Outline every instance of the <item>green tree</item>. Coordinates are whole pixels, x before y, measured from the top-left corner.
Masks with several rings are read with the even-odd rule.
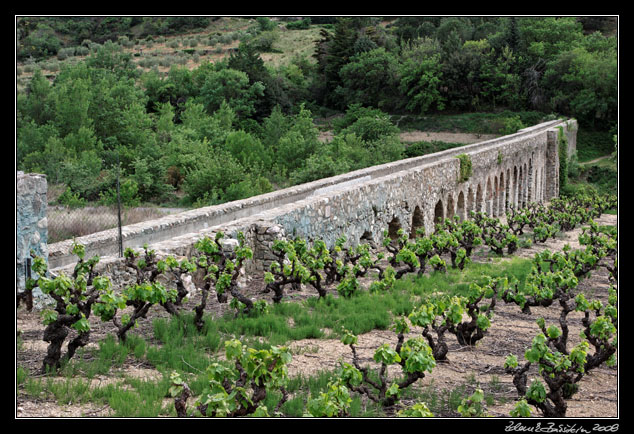
[[[334,92],[337,87],[341,85],[341,78],[339,73],[342,67],[349,62],[354,53],[354,44],[358,37],[357,30],[358,23],[352,18],[338,18],[334,28],[334,35],[327,32],[322,33],[322,38],[318,43],[319,45],[317,55],[318,67],[318,71],[323,77],[323,82],[325,93],[325,103],[330,106],[342,108],[346,105],[336,97]]]
[[[244,167],[254,172],[262,171],[262,173],[266,173],[271,168],[272,160],[270,152],[265,148],[260,140],[250,134],[241,130],[228,133],[224,145],[225,149],[230,152],[233,157]]]
[[[38,125],[43,125],[54,119],[55,113],[54,101],[52,99],[52,88],[49,82],[44,76],[39,68],[34,71],[25,93],[18,93],[17,103],[18,115],[18,121],[22,120],[25,122],[32,120]],[[20,122],[18,122],[18,127],[20,126]]]
[[[206,110],[203,104],[195,102],[192,98],[185,103],[183,111],[181,115],[181,124],[178,129],[182,132],[186,132],[198,140],[207,140],[211,143],[216,144],[220,144],[224,142],[227,134],[233,130],[233,125],[236,119],[235,113],[226,101],[222,102],[220,108],[211,115]]]
[[[55,86],[54,96],[56,117],[55,122],[59,130],[61,136],[77,131],[82,127],[91,127],[92,121],[89,112],[92,96],[91,90],[92,86],[88,80],[77,79],[73,81],[64,81]]]
[[[279,106],[275,106],[269,116],[265,118],[261,124],[260,133],[260,139],[267,149],[271,149],[275,152],[277,148],[277,145],[282,136],[289,130],[292,124],[292,119],[284,114]]]
[[[306,158],[315,152],[319,145],[318,136],[318,131],[313,122],[311,112],[302,106],[299,113],[295,116],[293,116],[291,121],[292,125],[284,135],[280,138],[277,149],[275,160],[279,167],[284,168],[289,173],[297,169],[303,165]]]
[[[25,59],[29,57],[33,57],[37,59],[53,56],[58,52],[62,45],[61,40],[57,37],[53,28],[47,24],[43,23],[37,23],[32,31],[30,31],[22,38],[18,40],[17,55],[18,59]],[[23,29],[26,27],[20,27]]]
[[[110,41],[106,41],[98,50],[86,59],[86,64],[89,68],[113,73],[120,77],[133,78],[137,78],[140,74],[136,67],[136,65],[132,60],[132,55],[128,52],[124,51],[123,47]]]
[[[396,56],[380,47],[375,49],[357,54],[350,58],[349,62],[342,66],[339,72],[341,79],[341,84],[336,90],[336,94],[342,97],[342,102],[348,105],[354,103],[388,109],[393,109],[397,106],[398,96],[398,61]]]
[[[193,167],[186,172],[183,188],[189,201],[209,205],[223,202],[226,198],[226,191],[233,184],[238,184],[246,178],[247,174],[245,169],[227,151],[213,151],[210,149],[204,154],[194,156],[196,160],[191,163]]]
[[[549,63],[543,79],[545,87],[550,90],[552,107],[556,110],[575,117],[584,124],[594,127],[608,128],[616,117],[618,105],[618,64],[616,52],[616,44],[612,44],[604,50],[590,50],[582,45],[560,53]]]
[[[367,116],[360,117],[349,126],[341,131],[341,134],[354,134],[362,140],[368,142],[373,142],[387,136],[392,136],[397,135],[400,131],[391,121],[388,115],[384,113],[383,115]]]
[[[261,86],[261,91],[254,99],[254,109],[252,116],[255,120],[259,121],[270,115],[272,110],[275,105],[288,106],[286,94],[273,77],[265,65],[256,48],[250,44],[240,42],[237,50],[232,52],[227,62],[227,67],[245,73],[248,78],[249,85],[254,86]]]
[[[255,112],[256,99],[264,95],[264,85],[259,82],[250,84],[248,75],[244,72],[229,68],[225,68],[218,71],[213,71],[206,76],[197,100],[203,104],[209,114],[214,112],[219,109],[224,101],[229,105],[239,119],[245,119],[251,117]]]
[[[532,63],[538,58],[548,61],[552,59],[557,54],[568,49],[583,38],[583,30],[582,26],[575,17],[524,17],[517,20],[519,29],[520,40],[519,45],[519,50],[527,55],[527,61]]]
[[[409,44],[403,46],[401,56],[401,63],[399,73],[400,80],[399,87],[400,91],[407,101],[405,107],[410,110],[424,115],[433,105],[439,110],[444,109],[444,99],[441,94],[442,76],[440,47],[436,40],[426,38],[413,41]]]
[[[56,127],[50,123],[43,125],[39,125],[31,119],[28,123],[24,123],[17,127],[16,136],[16,160],[18,169],[27,172],[43,172],[48,159],[44,154],[48,141],[52,139],[58,139],[58,132]]]

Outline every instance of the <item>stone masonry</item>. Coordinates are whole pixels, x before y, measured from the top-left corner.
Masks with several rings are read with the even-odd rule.
[[[124,247],[140,248],[146,242],[160,255],[190,256],[194,251],[194,243],[203,236],[222,230],[230,238],[242,231],[254,253],[254,260],[247,263],[247,272],[265,269],[272,258],[269,247],[276,238],[301,236],[309,240],[323,239],[330,247],[340,235],[345,235],[351,245],[365,239],[380,243],[385,230],[393,232],[401,228],[410,232],[421,226],[431,233],[437,220],[444,217],[458,216],[464,220],[472,210],[485,212],[493,216],[502,216],[509,206],[520,206],[530,202],[544,202],[559,195],[558,176],[559,165],[558,148],[560,131],[566,134],[570,154],[576,145],[576,120],[554,120],[524,129],[514,134],[437,153],[376,166],[239,201],[193,210],[152,221],[124,227]],[[86,249],[88,255],[100,254],[100,267],[115,279],[125,279],[121,259],[117,257],[112,230],[77,239]],[[70,241],[49,245],[49,262],[52,269],[63,272],[76,262],[69,254]],[[472,172],[467,179],[460,180],[460,161],[457,156],[466,154],[472,165]]]
[[[30,258],[30,252],[34,251],[36,255],[48,258],[48,246],[47,241],[48,237],[47,212],[47,181],[45,175],[37,174],[27,174],[18,170],[16,177],[16,292],[24,291],[27,272],[27,263]]]

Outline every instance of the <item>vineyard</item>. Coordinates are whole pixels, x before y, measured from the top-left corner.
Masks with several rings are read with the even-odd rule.
[[[614,196],[578,195],[508,211],[502,219],[474,211],[468,220],[450,219],[438,221],[434,233],[385,232],[382,244],[351,245],[342,236],[331,249],[321,240],[288,239],[275,242],[271,249],[276,258],[262,275],[246,275],[244,265],[253,255],[240,234],[234,244],[224,242],[225,233],[199,239],[192,257],[158,257],[150,248],[125,250],[125,264],[136,280],[122,289],[94,270],[100,258],[87,258],[81,245],[72,247],[78,261],[72,276],[49,276],[43,258],[33,257],[34,278],[28,282],[25,296],[18,301],[17,400],[18,417],[80,416],[151,417],[473,417],[617,417],[618,252]],[[54,301],[48,310],[32,311],[28,292],[36,285]]]

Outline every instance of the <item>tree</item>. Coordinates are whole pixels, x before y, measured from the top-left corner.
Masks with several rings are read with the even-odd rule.
[[[261,91],[254,97],[254,109],[252,116],[255,120],[260,121],[269,115],[275,105],[287,106],[287,97],[283,89],[276,80],[272,77],[255,47],[250,44],[240,43],[237,50],[232,52],[227,62],[227,67],[244,73],[248,76],[249,85],[254,86],[257,84],[262,87]]]
[[[292,125],[280,139],[278,143],[275,159],[278,166],[284,169],[289,173],[297,169],[303,165],[306,158],[315,152],[319,145],[318,136],[319,132],[313,123],[311,112],[302,105],[298,114],[291,119]]]
[[[47,24],[43,23],[36,23],[34,29],[30,31],[20,40],[17,49],[17,55],[19,59],[25,59],[29,57],[42,58],[55,55],[62,46],[60,39],[56,36],[53,28]],[[21,30],[28,28],[28,26],[19,26]]]
[[[73,81],[62,81],[55,86],[54,100],[55,102],[55,121],[61,136],[65,136],[70,133],[78,131],[82,127],[89,127],[93,124],[89,111],[92,99],[91,84],[87,79],[78,79]]]
[[[434,40],[428,39],[418,39],[403,47],[402,54],[402,61],[399,71],[400,82],[399,87],[401,94],[407,98],[406,108],[423,115],[433,106],[440,110],[444,109],[445,102],[440,90],[442,83],[441,59],[440,48]]]
[[[319,66],[318,71],[323,74],[325,91],[325,103],[331,106],[341,108],[346,107],[339,99],[335,97],[334,91],[341,83],[341,78],[339,74],[342,67],[349,62],[350,58],[354,55],[354,44],[357,39],[357,31],[352,18],[338,18],[334,28],[334,34],[326,33],[322,34],[322,40],[318,43],[320,47],[316,53]]]
[[[528,63],[532,63],[539,58],[548,61],[552,59],[557,54],[568,49],[583,38],[583,30],[582,26],[575,17],[523,17],[516,20],[518,22],[520,39],[519,44],[519,49],[521,53],[525,53]]]
[[[231,155],[228,152],[220,150],[213,152],[207,149],[206,154],[195,157],[195,161],[192,161],[192,167],[186,173],[183,188],[187,195],[188,200],[194,202],[198,201],[203,204],[213,204],[225,202],[227,196],[226,192],[231,185],[239,183],[245,179],[247,175],[243,166]]]
[[[36,69],[33,74],[26,90],[26,95],[19,93],[17,102],[18,108],[19,120],[27,121],[32,120],[38,125],[43,125],[54,119],[55,113],[54,101],[51,99],[53,90],[51,85],[42,73],[40,69]],[[17,126],[20,127],[20,121]]]
[[[224,145],[225,149],[244,167],[255,173],[259,172],[266,173],[271,169],[272,159],[270,151],[265,148],[260,140],[250,134],[241,130],[239,131],[233,131],[227,134]]]
[[[560,53],[548,64],[543,79],[545,87],[550,90],[552,104],[554,109],[575,116],[581,122],[592,127],[598,126],[604,128],[608,127],[616,116],[618,104],[618,66],[615,46],[611,45],[606,51],[594,51],[584,47],[578,47]]]
[[[201,102],[205,107],[208,113],[211,114],[218,110],[225,101],[239,119],[243,120],[249,118],[255,114],[257,99],[264,95],[264,85],[260,82],[251,83],[248,75],[244,72],[229,68],[222,68],[222,69],[210,72],[206,75],[197,100]]]
[[[398,94],[398,62],[395,55],[387,51],[382,46],[371,50],[362,52],[351,57],[348,62],[340,68],[339,73],[341,84],[336,90],[336,94],[342,97],[341,103],[348,105],[355,103],[359,103],[363,105],[389,109],[393,109],[397,106]]]

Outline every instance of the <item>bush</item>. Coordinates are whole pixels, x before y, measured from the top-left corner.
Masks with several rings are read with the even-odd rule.
[[[272,30],[276,28],[277,24],[269,19],[268,17],[263,17],[261,16],[256,19],[258,26],[259,30],[263,32]]]
[[[139,190],[138,185],[133,179],[125,179],[120,183],[119,194],[121,204],[126,206],[133,207],[139,206],[140,202],[138,195]],[[104,192],[100,193],[100,203],[104,205],[113,205],[117,203],[117,193],[116,188],[110,188]]]
[[[614,168],[598,166],[592,166],[588,173],[587,181],[596,186],[599,191],[602,192],[616,194],[618,185],[618,172]]]
[[[348,134],[353,133],[362,140],[365,141],[370,142],[378,140],[386,136],[397,135],[400,131],[391,121],[387,115],[384,114],[380,116],[363,116],[359,118],[341,132],[343,134]]]
[[[274,31],[266,31],[261,33],[252,39],[249,44],[257,51],[262,52],[273,52],[273,44],[279,40],[279,34]]]
[[[60,39],[55,34],[54,30],[49,26],[40,22],[34,30],[29,33],[20,43],[17,51],[18,59],[25,59],[29,57],[33,57],[39,59],[53,55],[56,55],[59,50],[62,46]]]
[[[514,116],[503,119],[503,126],[501,130],[500,129],[500,134],[505,135],[514,134],[519,130],[525,128],[525,126],[521,120],[519,114],[518,116]]]
[[[63,48],[58,51],[57,55],[57,59],[60,60],[66,60],[66,59],[75,55],[75,48],[71,47],[67,48]]]
[[[286,28],[290,30],[304,30],[309,28],[311,24],[311,17],[307,17],[301,20],[286,23]]]
[[[360,104],[351,104],[347,109],[344,116],[333,121],[333,128],[335,132],[339,132],[355,123],[359,119],[362,117],[384,117],[388,115],[379,109],[364,107]]]
[[[466,154],[462,154],[456,157],[460,160],[460,169],[459,182],[464,182],[468,180],[472,173],[472,163],[470,157]]]
[[[449,143],[437,141],[425,142],[427,141],[422,141],[411,144],[405,148],[404,153],[407,158],[416,157],[433,153],[439,152],[456,147],[463,146],[465,145],[462,143]]]
[[[73,193],[70,187],[67,187],[65,191],[59,196],[58,201],[59,204],[64,205],[70,208],[83,208],[86,204],[86,200],[80,197],[80,193]]]

